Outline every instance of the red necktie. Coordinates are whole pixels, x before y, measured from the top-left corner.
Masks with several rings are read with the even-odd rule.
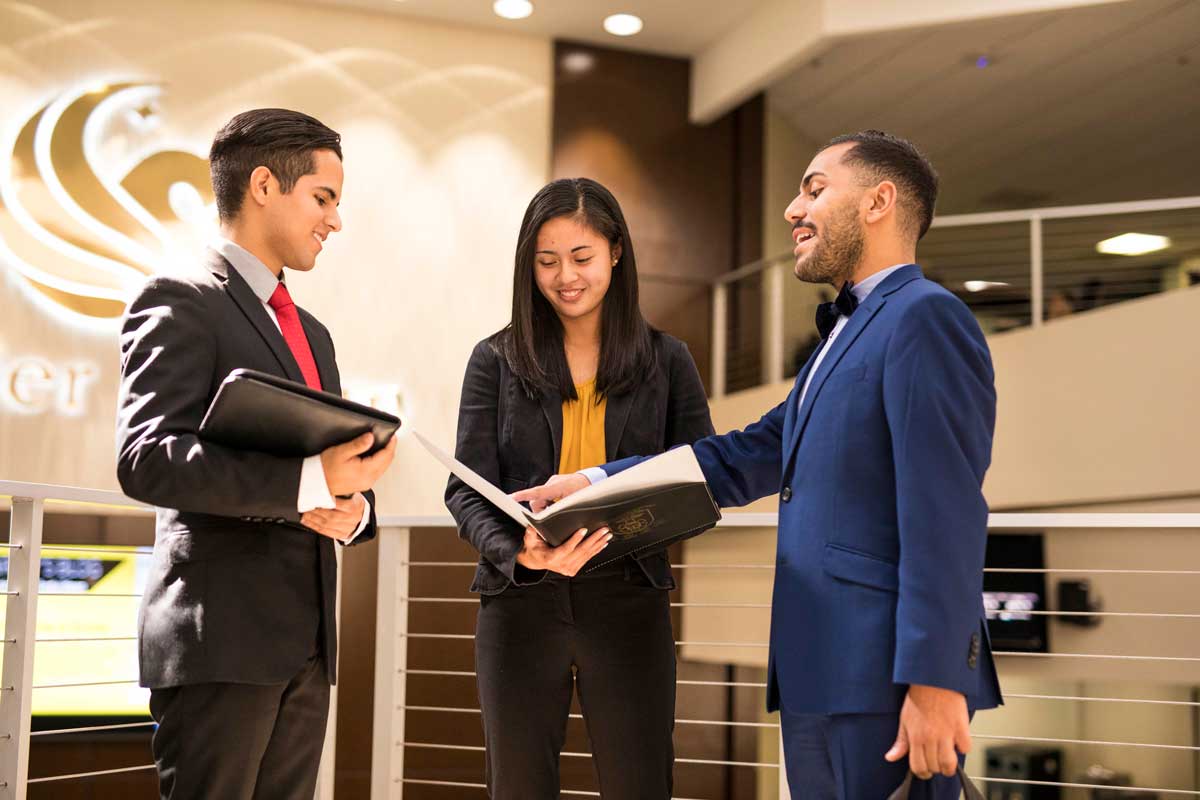
[[[300,368],[307,385],[311,388],[320,390],[322,387],[318,371],[305,333],[302,327],[296,307],[282,280],[268,301],[268,303],[274,311],[283,336]]]

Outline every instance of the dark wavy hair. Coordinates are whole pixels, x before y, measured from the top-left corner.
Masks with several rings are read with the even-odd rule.
[[[938,175],[929,161],[914,144],[897,136],[878,130],[865,130],[856,133],[841,135],[830,140],[822,150],[851,141],[855,145],[843,155],[842,162],[855,166],[871,183],[889,179],[900,188],[899,204],[905,215],[906,227],[916,240],[921,239],[930,227],[934,214],[939,185]]]
[[[285,109],[268,108],[251,110],[236,115],[218,131],[211,146],[209,158],[212,183],[219,216],[222,221],[234,220],[241,210],[251,173],[259,166],[266,166],[279,182],[281,193],[288,194],[300,178],[315,171],[314,151],[331,150],[341,161],[340,135],[316,119],[304,113]]]
[[[586,178],[558,179],[544,186],[532,199],[522,221],[515,257],[512,316],[509,324],[492,338],[492,345],[532,398],[544,391],[556,392],[564,401],[578,399],[564,350],[562,322],[535,282],[534,267],[538,233],[545,222],[562,217],[576,219],[602,236],[615,248],[620,247],[620,257],[613,269],[611,283],[604,298],[601,316],[601,344],[596,383],[597,399],[630,391],[655,367],[654,332],[640,312],[636,260],[626,221],[614,196],[600,183]]]

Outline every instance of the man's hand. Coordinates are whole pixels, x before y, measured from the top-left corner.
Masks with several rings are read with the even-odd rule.
[[[343,542],[350,538],[359,528],[366,506],[366,501],[362,494],[356,492],[352,497],[335,499],[336,506],[334,509],[315,509],[301,515],[301,523],[321,535]]]
[[[569,577],[573,576],[593,557],[603,550],[613,537],[607,528],[602,528],[589,536],[587,529],[580,529],[569,539],[556,547],[550,547],[540,536],[534,528],[528,527],[525,532],[523,549],[517,554],[517,562],[528,569],[537,570],[549,570]]]
[[[534,513],[539,512],[551,504],[589,486],[590,482],[586,476],[580,473],[574,473],[563,475],[554,475],[542,486],[519,491],[513,494],[512,498],[518,502],[529,502],[531,509]]]
[[[951,777],[957,773],[958,765],[957,753],[967,754],[971,747],[968,712],[964,695],[955,691],[931,686],[911,685],[901,711],[899,731],[895,743],[885,756],[886,761],[895,762],[908,755],[910,769],[918,778],[929,779],[936,773]]]
[[[396,447],[396,438],[392,438],[388,445],[370,456],[364,457],[363,453],[370,449],[374,441],[374,435],[368,432],[348,442],[328,448],[320,456],[329,492],[335,496],[347,496],[369,490],[392,462]]]

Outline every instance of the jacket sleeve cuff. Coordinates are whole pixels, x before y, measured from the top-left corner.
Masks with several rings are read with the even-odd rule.
[[[546,576],[546,570],[533,570],[525,567],[517,562],[517,557],[523,545],[518,541],[515,547],[505,553],[500,561],[492,563],[516,586],[525,586],[534,585],[541,582]]]

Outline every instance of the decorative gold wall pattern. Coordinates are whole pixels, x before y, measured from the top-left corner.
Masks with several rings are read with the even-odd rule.
[[[118,317],[128,297],[155,271],[189,269],[214,226],[205,154],[214,132],[235,113],[254,107],[290,107],[313,114],[342,133],[345,154],[344,231],[330,239],[315,271],[290,277],[294,295],[332,330],[349,395],[387,405],[402,393],[407,421],[448,445],[453,439],[461,377],[472,344],[507,321],[515,237],[525,205],[548,176],[552,53],[547,40],[409,20],[399,16],[291,2],[141,2],[137,0],[0,2],[0,217],[0,474],[2,478],[112,488]],[[403,447],[380,493],[383,512],[440,513],[444,476],[428,469],[424,456]]]
[[[160,87],[132,82],[99,84],[62,93],[21,124],[10,146],[0,151],[7,162],[0,171],[0,254],[33,288],[67,310],[89,317],[116,318],[144,278],[165,267],[179,242],[170,229],[190,225],[194,236],[201,237],[211,224],[213,199],[205,156],[173,148],[142,155],[123,173],[114,173],[114,162],[94,159],[101,138],[156,129],[155,101]]]

